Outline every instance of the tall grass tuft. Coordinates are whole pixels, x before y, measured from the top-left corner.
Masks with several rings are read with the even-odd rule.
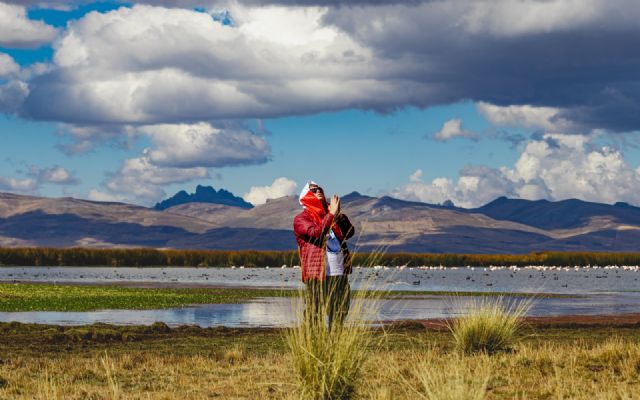
[[[517,339],[522,326],[523,318],[530,309],[532,304],[531,299],[507,302],[503,296],[492,298],[487,297],[477,298],[465,304],[466,314],[446,323],[452,334],[456,349],[461,352],[467,354],[482,352],[490,354],[511,349]]]
[[[348,400],[354,397],[359,386],[365,364],[371,354],[378,349],[385,337],[384,333],[375,332],[369,324],[377,318],[380,308],[380,300],[387,293],[383,290],[366,290],[374,287],[372,281],[361,282],[357,295],[352,295],[350,299],[338,296],[339,301],[345,300],[350,303],[348,316],[343,323],[335,322],[330,325],[327,323],[330,306],[330,293],[322,293],[316,301],[310,299],[307,292],[303,292],[300,297],[305,300],[295,309],[296,321],[293,327],[285,330],[284,339],[288,349],[295,377],[297,391],[296,398],[308,400]],[[368,259],[371,266],[379,260],[380,252],[376,252]],[[341,319],[334,317],[334,321]]]
[[[330,327],[325,321],[327,316],[328,305],[321,301],[317,307],[305,307],[313,312],[306,312],[300,307],[297,311],[297,325],[284,331],[285,341],[289,350],[296,380],[299,398],[309,400],[345,400],[353,398],[362,375],[364,365],[372,352],[376,350],[383,335],[374,333],[365,323],[375,317],[378,292],[374,292],[370,295],[361,294],[352,300],[348,318],[343,325],[334,322]]]
[[[118,400],[122,398],[120,386],[116,380],[115,375],[116,367],[114,363],[107,353],[105,351],[105,354],[100,360],[105,372],[110,393],[110,400]]]

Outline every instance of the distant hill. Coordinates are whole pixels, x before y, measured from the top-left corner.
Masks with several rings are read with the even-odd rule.
[[[164,210],[179,205],[191,203],[204,203],[225,205],[247,209],[253,208],[253,205],[236,196],[232,193],[222,188],[217,191],[212,186],[205,186],[197,185],[195,193],[190,194],[183,190],[178,192],[173,196],[156,204],[153,209],[160,210]]]
[[[524,253],[543,250],[574,251],[640,251],[640,208],[620,203],[611,205],[572,200],[558,202],[518,200],[499,198],[478,209],[468,209],[401,200],[386,196],[378,198],[353,192],[342,197],[342,208],[357,228],[349,247],[358,251],[458,253]],[[33,246],[111,248],[141,246],[159,248],[198,249],[238,249],[282,250],[296,248],[292,227],[294,216],[301,211],[297,196],[285,196],[252,208],[202,202],[190,202],[172,206],[163,211],[122,203],[88,201],[70,198],[50,198],[0,193],[0,247]],[[201,193],[214,190],[201,187],[191,199]]]
[[[576,199],[571,199],[553,202],[546,200],[540,200],[534,201],[518,199],[509,199],[505,197],[500,197],[479,208],[468,210],[469,212],[480,213],[498,220],[506,220],[520,223],[543,229],[572,229],[596,223],[602,223],[613,222],[640,225],[640,208],[632,206],[626,203],[617,203],[613,205],[583,201]]]

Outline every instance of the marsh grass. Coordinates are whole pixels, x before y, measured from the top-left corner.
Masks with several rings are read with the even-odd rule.
[[[379,349],[385,335],[382,327],[376,333],[370,324],[377,319],[380,308],[380,300],[389,293],[381,287],[374,287],[372,278],[359,282],[354,282],[359,285],[358,295],[349,297],[347,293],[333,293],[336,287],[330,286],[326,289],[321,289],[316,299],[311,298],[308,291],[301,291],[300,296],[303,300],[293,311],[296,318],[294,326],[284,331],[283,339],[288,348],[296,385],[296,398],[310,400],[346,400],[354,398],[359,386],[365,369],[365,365],[371,354]],[[337,298],[336,302],[349,302],[348,315],[341,324],[340,316],[335,316],[332,322],[330,309],[333,295]],[[374,265],[383,254],[383,250],[371,253],[367,265]]]
[[[367,325],[377,314],[379,298],[362,295],[352,300],[348,318],[342,324],[335,322],[330,325],[327,322],[329,305],[323,299],[317,306],[310,306],[307,301],[304,308],[298,307],[296,311],[296,325],[284,331],[284,340],[288,348],[296,382],[298,398],[313,400],[340,400],[353,398],[361,379],[364,366],[371,353],[377,349],[384,336],[373,332],[373,328]],[[319,298],[325,299],[324,295]]]
[[[118,400],[122,397],[120,385],[118,383],[115,376],[115,366],[112,360],[105,351],[105,354],[100,360],[104,370],[110,394],[110,400]],[[124,361],[126,363],[126,359],[123,359]]]
[[[447,322],[447,326],[452,334],[456,349],[465,354],[472,354],[480,352],[491,354],[501,351],[511,350],[517,339],[523,324],[523,318],[530,309],[533,301],[531,298],[506,300],[502,297],[491,298],[483,297],[470,299],[464,302],[459,302],[456,306],[459,312],[466,314]]]

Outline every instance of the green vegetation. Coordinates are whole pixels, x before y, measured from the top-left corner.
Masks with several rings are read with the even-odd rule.
[[[287,297],[300,296],[297,290],[274,289],[205,288],[129,288],[113,286],[62,285],[14,283],[0,283],[0,311],[88,311],[106,309],[159,309],[201,304],[241,303],[260,297]],[[482,292],[429,292],[401,291],[395,292],[375,291],[371,292],[353,291],[353,297],[402,298],[413,298],[427,295],[450,296],[475,296],[488,297],[503,296],[526,297],[539,297],[543,295],[527,294]],[[551,297],[572,297],[569,295],[544,295]]]
[[[104,309],[159,309],[198,304],[224,304],[239,303],[261,297],[294,297],[300,295],[298,291],[281,289],[195,288],[126,288],[115,286],[86,286],[18,283],[0,283],[0,311],[90,311]],[[523,298],[537,297],[573,298],[577,295],[494,292],[460,292],[438,291],[397,291],[391,292],[375,291],[371,293],[355,290],[351,292],[354,297],[376,297],[388,299],[418,298],[422,296],[497,297],[501,296]]]
[[[531,306],[531,301],[514,301],[507,303],[502,296],[492,298],[476,298],[465,305],[460,304],[458,307],[465,315],[453,319],[448,325],[453,337],[456,349],[462,353],[469,354],[483,352],[489,354],[512,349],[522,325],[523,318]]]
[[[34,284],[0,284],[0,311],[87,311],[103,309],[157,309],[179,307],[197,304],[226,303],[240,303],[259,297],[275,297],[291,295],[285,291],[276,289],[229,289],[207,288],[198,289],[194,288],[164,288],[160,289],[150,288],[129,288],[110,286],[85,286]]]
[[[0,248],[0,265],[15,266],[128,266],[138,267],[153,266],[218,267],[243,266],[250,267],[274,267],[299,265],[299,257],[297,251],[256,251],[252,250],[234,251],[210,250],[162,250],[142,248],[136,249],[38,248]],[[640,265],[640,253],[553,252],[538,252],[526,254],[431,254],[410,253],[381,254],[360,252],[354,254],[354,265],[372,265],[372,259],[377,265],[398,266],[402,265],[417,266],[427,265],[436,266],[507,266],[544,265],[548,266],[623,265]]]
[[[124,327],[101,325],[81,327],[12,324],[0,324],[0,399],[114,399],[116,393],[122,399],[262,399],[267,400],[298,399],[297,380],[291,368],[291,356],[281,330],[180,327],[172,330],[158,323],[155,327]],[[371,351],[358,380],[353,399],[401,400],[424,399],[637,399],[640,392],[640,327],[608,326],[574,329],[559,327],[548,328],[528,326],[527,333],[511,352],[500,352],[490,356],[486,354],[462,355],[454,349],[450,332],[418,329],[370,332],[383,343]]]

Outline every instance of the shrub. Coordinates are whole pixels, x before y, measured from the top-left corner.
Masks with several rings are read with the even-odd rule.
[[[466,303],[466,315],[460,316],[447,324],[453,336],[455,346],[458,351],[468,354],[483,352],[490,354],[511,349],[517,338],[518,333],[522,325],[523,318],[531,306],[531,299],[525,300],[506,302],[503,297],[492,298],[485,297],[474,299]],[[459,311],[463,312],[462,307],[458,307]]]

